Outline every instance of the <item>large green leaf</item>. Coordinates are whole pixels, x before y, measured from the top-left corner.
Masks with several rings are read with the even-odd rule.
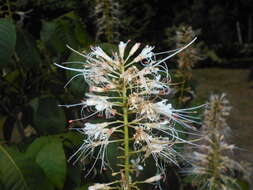
[[[30,104],[32,106],[34,113],[34,122],[36,130],[37,131],[41,134],[55,134],[61,132],[63,132],[66,124],[66,121],[65,114],[62,108],[58,106],[59,102],[55,99],[51,97],[42,97],[40,98],[36,98],[31,101]]]
[[[44,43],[45,47],[49,49],[51,54],[52,53],[57,55],[60,53],[66,52],[67,51],[66,44],[67,44],[74,48],[87,47],[91,44],[92,41],[91,38],[87,32],[84,24],[80,21],[82,19],[72,12],[68,13],[63,15],[57,18],[50,22],[44,21],[42,25],[41,36],[41,41]]]
[[[72,150],[73,149],[77,149],[80,145],[82,142],[82,136],[81,134],[76,132],[70,131],[70,132],[54,135],[49,136],[45,136],[38,138],[31,144],[29,146],[26,151],[26,156],[34,160],[35,160],[42,149],[43,152],[43,149],[46,145],[51,143],[57,140],[62,142],[64,146]],[[73,167],[73,165],[69,163],[67,171],[67,179],[64,185],[64,187],[68,189],[68,188],[72,189],[81,185],[81,167],[78,167],[77,165]]]
[[[46,189],[49,190],[53,190],[53,186],[51,185],[41,169],[35,162],[29,159],[22,153],[17,151],[0,145],[0,180],[2,184],[4,190],[35,190],[33,189],[40,190]]]
[[[62,40],[61,37],[63,32],[58,29],[59,27],[57,23],[55,22],[48,22],[44,21],[43,23],[42,21],[42,29],[40,34],[41,38],[41,40],[46,48],[50,50],[48,51],[52,54],[59,55],[57,54],[63,53],[66,49],[66,42],[63,38]]]
[[[35,160],[37,155],[44,146],[49,143],[52,142],[52,138],[45,136],[38,138],[31,143],[33,144],[30,144],[26,151],[26,153],[27,157],[28,157]]]
[[[19,29],[17,32],[17,41],[16,50],[19,60],[21,63],[21,64],[25,66],[25,68],[38,67],[40,63],[40,56],[38,50],[36,46],[36,42],[32,35],[30,34],[26,31]]]
[[[93,41],[88,33],[87,33],[85,25],[82,22],[80,17],[73,12],[70,12],[63,15],[56,19],[54,20],[57,22],[62,24],[62,30],[63,28],[66,34],[66,39],[68,39],[68,44],[71,45],[75,45],[75,44],[71,42],[75,42],[76,43],[81,46],[78,46],[84,48],[87,48],[92,42]],[[77,46],[75,47],[77,48],[79,47]]]
[[[55,140],[45,145],[40,151],[37,156],[36,161],[38,164],[43,170],[52,183],[59,189],[63,188],[66,176],[67,168],[66,164],[66,160],[62,144],[59,140]]]
[[[16,34],[15,27],[9,20],[5,19],[0,19],[0,65],[5,65],[10,63],[11,61],[11,57],[13,54],[15,49],[16,39]]]
[[[9,190],[13,189],[22,190],[28,190],[29,188],[29,187],[22,172],[20,168],[17,164],[16,162],[4,147],[0,145],[0,174],[1,181],[3,184],[5,189],[9,189]]]

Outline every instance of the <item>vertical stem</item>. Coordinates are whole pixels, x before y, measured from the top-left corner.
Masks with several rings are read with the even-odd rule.
[[[218,105],[215,105],[214,110],[213,117],[213,121],[212,125],[214,126],[214,130],[212,135],[211,135],[213,151],[212,155],[212,159],[213,177],[211,185],[211,187],[209,188],[214,189],[218,186],[219,182],[219,169],[220,147],[220,137],[218,132],[215,131],[218,130],[219,124],[218,119],[218,114],[219,110]]]
[[[124,166],[125,184],[126,190],[130,190],[129,177],[129,139],[128,122],[128,107],[127,102],[128,104],[127,90],[125,81],[123,81],[123,86],[122,90],[123,98],[123,109],[124,127],[124,159],[125,157]],[[122,69],[122,73],[124,73],[125,69],[123,64]]]
[[[9,17],[12,22],[12,17],[13,15],[11,9],[11,5],[9,0],[6,1]]]
[[[105,30],[106,38],[107,42],[112,43],[113,37],[112,30],[113,32],[112,25],[111,21],[112,23],[111,19],[112,21],[112,19],[110,15],[110,6],[112,6],[108,0],[104,0],[104,12],[106,20],[105,19],[106,25],[106,29],[105,27],[106,32]]]

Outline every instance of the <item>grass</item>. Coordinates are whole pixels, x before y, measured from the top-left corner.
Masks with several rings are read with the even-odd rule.
[[[197,81],[197,86],[196,90],[197,92],[196,101],[201,103],[207,100],[211,93],[226,93],[229,100],[233,108],[230,116],[228,119],[228,125],[232,128],[232,132],[231,143],[243,149],[243,150],[235,154],[238,159],[246,160],[253,163],[253,82],[247,81],[249,70],[243,69],[226,69],[210,68],[208,69],[198,69],[193,71],[193,79]]]

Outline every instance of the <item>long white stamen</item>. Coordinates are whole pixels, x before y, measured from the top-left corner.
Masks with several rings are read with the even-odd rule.
[[[154,64],[154,66],[158,65],[163,62],[169,59],[182,51],[191,45],[197,38],[196,36],[192,41],[183,47],[178,50],[174,53],[161,60]]]

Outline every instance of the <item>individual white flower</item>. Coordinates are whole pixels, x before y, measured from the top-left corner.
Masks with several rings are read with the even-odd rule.
[[[101,58],[109,62],[113,62],[112,58],[111,58],[99,47],[93,47],[91,48],[92,50],[91,54],[95,56],[96,56],[96,57],[101,59]]]
[[[144,183],[151,183],[156,182],[162,179],[163,178],[162,175],[157,175],[152,177],[151,177],[145,180]]]
[[[122,60],[124,59],[124,57],[125,49],[127,45],[129,42],[128,40],[126,43],[125,43],[121,41],[119,44],[119,48],[118,46],[119,50],[119,55]]]
[[[121,77],[125,80],[123,81],[127,81],[129,84],[134,83],[134,82],[136,79],[136,73],[140,72],[139,71],[137,67],[135,66],[133,66],[129,68],[123,73],[122,73]]]
[[[89,130],[88,133],[92,133],[93,137],[89,136],[89,138],[84,140],[82,145],[79,148],[68,160],[69,161],[76,157],[75,161],[72,163],[74,164],[80,160],[83,161],[89,157],[95,158],[93,162],[93,164],[90,168],[90,169],[86,175],[87,177],[89,174],[95,166],[95,164],[99,161],[97,160],[101,160],[101,164],[100,171],[102,172],[103,169],[107,166],[109,166],[107,162],[106,153],[107,147],[110,142],[109,139],[111,135],[114,131],[117,128],[112,128],[110,129],[103,130],[97,133],[93,131],[93,128],[90,132]],[[75,129],[81,133],[87,133],[87,131],[84,132],[84,131],[80,129]],[[95,157],[94,155],[95,149],[98,149],[98,152]],[[97,137],[102,137],[102,139],[97,139],[96,140],[95,135],[97,135]]]
[[[131,56],[137,51],[141,44],[139,43],[135,43],[135,44],[131,49],[128,56],[130,57]]]
[[[128,99],[128,103],[130,111],[131,110],[138,110],[138,108],[140,105],[144,100],[145,99],[141,96],[138,95],[140,94],[134,93],[130,95]]]
[[[111,97],[103,96],[102,96],[91,94],[86,94],[88,97],[85,103],[88,106],[94,106],[97,112],[94,113],[96,113],[105,111],[105,114],[107,118],[108,118],[115,113],[115,111],[112,107],[115,105],[111,102],[107,100]],[[93,113],[92,115],[94,115]]]
[[[178,166],[177,159],[177,157],[180,157],[180,154],[173,149],[173,145],[176,143],[170,141],[168,138],[151,138],[149,143],[147,143],[147,145],[142,148],[145,153],[144,157],[146,160],[151,154],[158,168],[159,168],[161,172],[164,172],[164,165],[161,163],[164,162],[170,162]]]
[[[148,82],[147,80],[146,86],[144,88],[146,87],[145,91],[146,90],[145,92],[144,90],[144,93],[157,94],[162,95],[167,94],[172,91],[170,89],[170,88],[167,84],[161,83],[163,82],[153,80],[149,80]]]
[[[142,165],[140,163],[141,161],[139,157],[136,159],[132,159],[130,160],[132,167],[136,174],[136,176],[139,176],[141,171],[145,170],[144,169]]]
[[[145,101],[141,103],[139,107],[140,111],[140,113],[141,117],[145,117],[151,121],[156,121],[160,119],[159,114],[154,108],[154,104],[152,102],[148,101]]]
[[[152,136],[151,136],[147,133],[144,131],[142,127],[138,127],[138,129],[137,127],[135,133],[133,137],[134,137],[134,143],[137,144],[149,144],[151,139],[152,139]]]
[[[111,188],[108,184],[102,183],[104,184],[100,183],[97,183],[93,185],[88,187],[88,190],[110,190]]]
[[[147,46],[146,47],[142,49],[141,53],[132,61],[134,62],[138,62],[143,60],[144,59],[151,59],[154,55],[154,53],[152,51],[154,48],[155,47]]]
[[[96,124],[86,123],[84,128],[79,129],[80,132],[82,133],[82,132],[88,136],[88,138],[94,140],[92,141],[97,141],[97,140],[101,141],[108,138],[108,136],[112,135],[111,134],[111,131],[108,131],[113,129],[111,129],[105,128],[109,125],[108,124],[107,122],[104,123],[98,123]]]
[[[94,86],[90,86],[89,91],[92,92],[105,92],[116,88],[116,85],[112,84],[106,84],[106,85],[102,87]]]
[[[174,109],[170,103],[169,104],[167,100],[162,100],[162,101],[155,103],[152,105],[152,109],[157,113],[167,117],[168,118],[175,122],[188,128],[194,129],[193,128],[190,124],[193,123],[201,124],[195,120],[200,118],[192,116],[191,116],[188,114],[192,112],[191,111],[197,108],[204,106],[205,105],[198,106],[193,108],[185,109]]]

